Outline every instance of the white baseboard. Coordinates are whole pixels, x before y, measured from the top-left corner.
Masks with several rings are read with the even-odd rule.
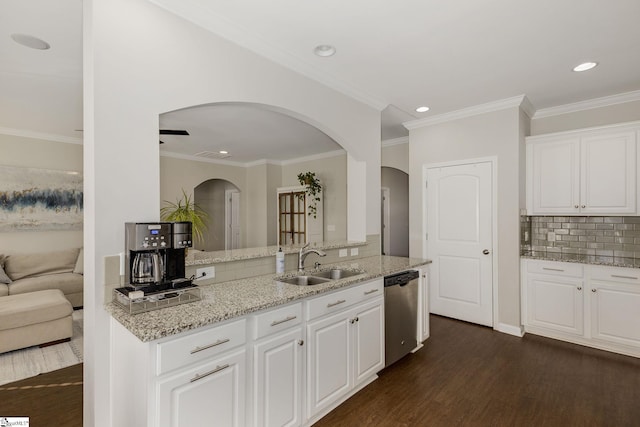
[[[493,329],[496,330],[496,331],[516,336],[521,337],[525,336],[524,335],[524,329],[521,327],[500,323]]]

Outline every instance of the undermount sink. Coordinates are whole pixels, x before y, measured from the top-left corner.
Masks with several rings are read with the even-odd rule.
[[[328,282],[330,281],[330,279],[319,277],[314,276],[300,275],[302,276],[297,276],[289,278],[283,279],[279,279],[276,281],[301,286],[306,286],[315,285]]]
[[[363,274],[363,272],[350,270],[340,269],[332,269],[328,270],[319,272],[309,273],[314,277],[319,277],[331,279],[333,280],[337,280],[357,275]]]

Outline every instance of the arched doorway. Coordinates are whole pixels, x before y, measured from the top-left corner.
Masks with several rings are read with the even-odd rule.
[[[236,249],[240,247],[240,191],[238,187],[229,181],[222,179],[210,179],[196,186],[194,190],[194,201],[209,217],[208,226],[203,236],[202,251],[212,251],[230,249]]]

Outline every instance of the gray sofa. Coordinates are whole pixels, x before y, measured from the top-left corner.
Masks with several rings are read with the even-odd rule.
[[[83,249],[69,249],[58,251],[41,253],[25,254],[0,255],[0,297],[4,296],[21,294],[52,289],[59,289],[64,295],[73,307],[83,307]]]

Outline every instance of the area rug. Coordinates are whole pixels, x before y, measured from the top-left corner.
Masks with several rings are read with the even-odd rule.
[[[79,363],[83,362],[83,310],[74,310],[72,315],[73,321],[73,334],[71,341],[42,348],[36,346],[4,353],[0,354],[0,385],[35,376],[44,373],[64,368]]]

